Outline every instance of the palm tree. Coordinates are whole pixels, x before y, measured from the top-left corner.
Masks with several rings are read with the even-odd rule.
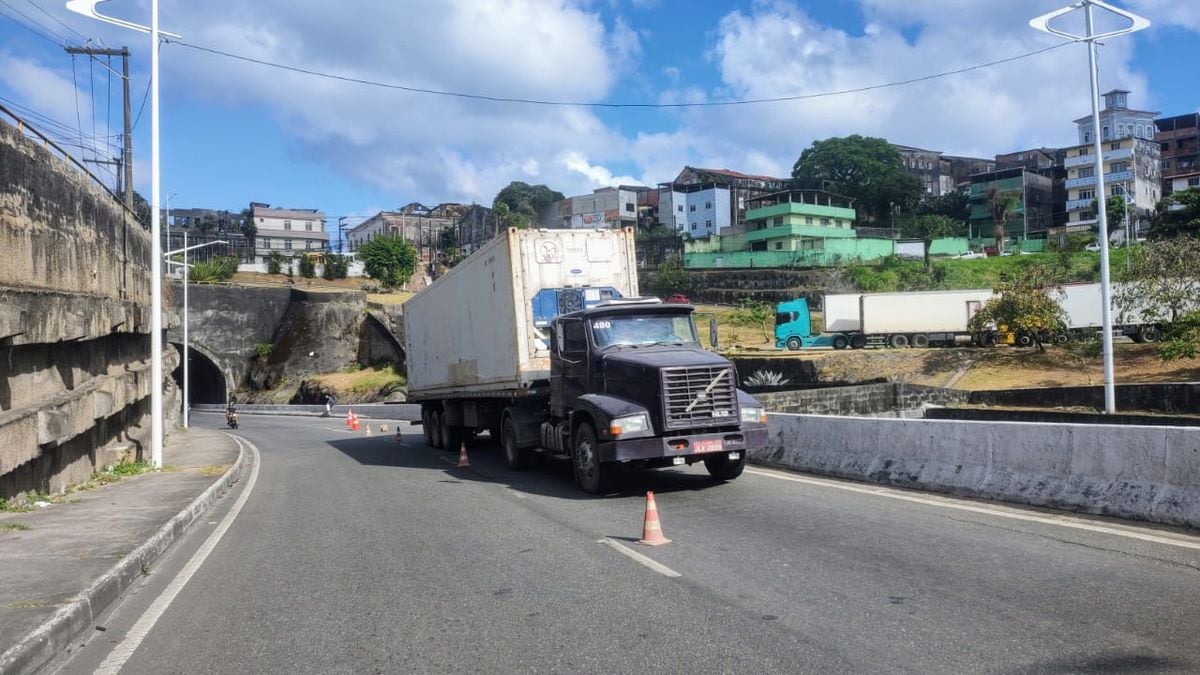
[[[997,252],[1003,252],[1006,224],[1019,205],[1019,201],[1015,195],[1010,192],[1003,192],[996,185],[988,188],[985,194],[993,221],[993,234],[996,240]]]

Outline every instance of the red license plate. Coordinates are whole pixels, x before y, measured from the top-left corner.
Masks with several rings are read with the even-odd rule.
[[[693,452],[696,454],[718,452],[722,451],[723,443],[721,439],[709,439],[707,440],[698,440],[693,443]]]

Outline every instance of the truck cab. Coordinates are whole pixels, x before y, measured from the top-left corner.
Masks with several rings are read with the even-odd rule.
[[[604,301],[593,307],[555,317],[551,323],[550,396],[548,414],[541,424],[541,448],[571,458],[577,482],[587,492],[603,491],[617,464],[656,467],[703,462],[713,478],[730,481],[743,471],[746,451],[765,446],[767,438],[766,415],[762,405],[738,388],[735,367],[729,360],[701,348],[694,323],[692,305],[661,303],[657,298]]]
[[[805,298],[779,303],[776,308],[775,335],[775,347],[781,349],[786,348],[794,351],[803,348],[826,346],[833,346],[832,337],[814,332],[808,303]]]

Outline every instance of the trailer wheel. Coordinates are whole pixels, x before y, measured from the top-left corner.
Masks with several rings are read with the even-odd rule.
[[[930,342],[929,337],[925,334],[914,334],[911,339],[911,343],[913,347],[922,348],[928,347]]]
[[[431,415],[431,411],[428,409],[423,407],[421,412],[424,441],[427,447],[437,447],[434,445],[433,432],[433,425],[430,419]]]
[[[994,347],[997,343],[997,339],[996,334],[989,332],[979,334],[978,341],[979,345],[983,347]]]
[[[1020,347],[1028,347],[1032,345],[1034,341],[1032,335],[1026,332],[1017,333],[1015,340],[1016,345]]]
[[[908,336],[901,334],[898,334],[890,336],[889,343],[892,348],[906,348],[909,344]]]
[[[796,351],[800,350],[802,345],[801,341],[798,337],[792,336],[787,339],[786,343],[787,349],[792,351]]]
[[[577,428],[575,435],[572,461],[575,479],[580,488],[590,494],[598,494],[606,491],[611,480],[613,467],[600,463],[597,452],[598,446],[596,433],[591,424],[585,422]]]
[[[505,463],[508,468],[515,471],[527,470],[532,464],[532,453],[530,449],[518,447],[516,430],[511,418],[506,418],[502,424],[501,437],[501,442]]]
[[[832,340],[832,347],[837,350],[841,350],[846,348],[849,343],[848,339],[843,335],[835,335]]]
[[[852,349],[863,349],[866,345],[866,339],[865,335],[861,334],[855,334],[850,337],[850,345]]]
[[[1142,326],[1137,333],[1143,343],[1154,343],[1159,341],[1161,337],[1159,329],[1155,326]]]
[[[442,423],[442,412],[434,410],[429,413],[430,437],[431,439],[430,446],[436,449],[444,449],[444,441]]]
[[[705,468],[713,479],[720,481],[729,481],[735,479],[742,474],[745,467],[745,454],[743,451],[738,460],[730,460],[727,454],[723,453],[710,457],[704,459]]]

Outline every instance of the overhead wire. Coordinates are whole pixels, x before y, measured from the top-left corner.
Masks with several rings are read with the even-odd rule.
[[[88,39],[86,36],[40,6],[33,0],[27,0],[28,3],[53,20],[71,32],[83,39]]]
[[[42,38],[59,46],[65,45],[65,40],[52,30],[48,29],[40,23],[14,7],[4,0],[0,0],[0,5],[25,18],[28,24],[10,15],[6,12],[0,11],[0,13],[27,30]]]
[[[666,103],[573,101],[489,95],[466,92],[418,87],[335,74],[266,60],[194,44],[178,39],[163,38],[163,42],[233,59],[297,73],[356,84],[429,95],[492,102],[547,106],[562,106],[604,108],[653,108],[657,109],[723,107],[774,103],[816,99],[908,85],[996,66],[1052,51],[1074,43],[1065,42],[1004,58],[942,72],[901,80],[839,90],[774,97],[712,101]]]

